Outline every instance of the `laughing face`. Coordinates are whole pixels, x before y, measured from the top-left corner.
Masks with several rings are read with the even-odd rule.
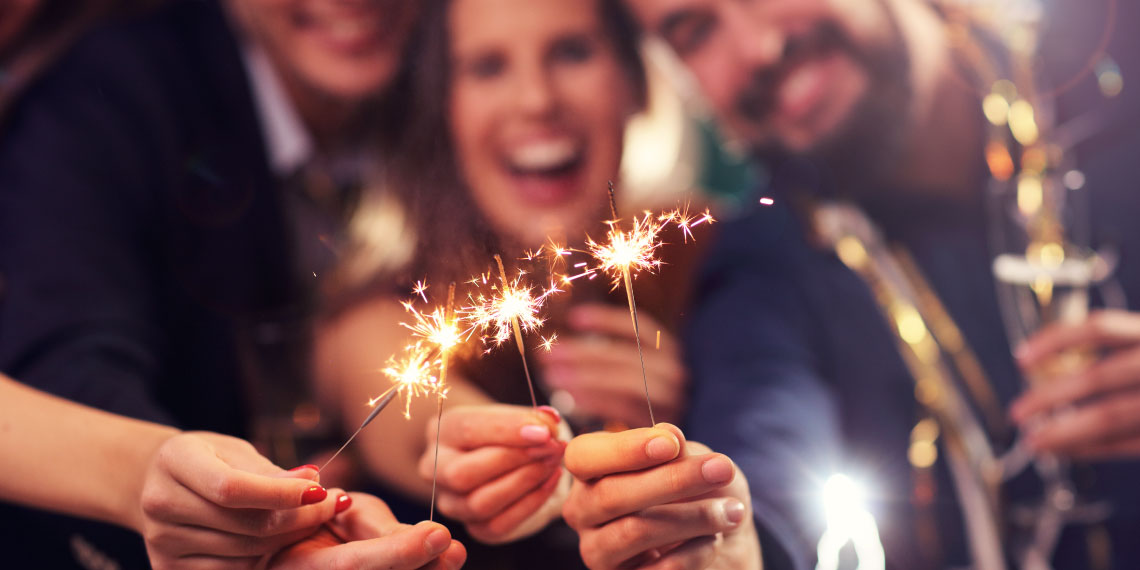
[[[417,2],[402,0],[229,0],[231,10],[246,36],[262,45],[286,81],[323,97],[347,103],[355,103],[374,95],[388,84],[396,70],[403,47],[417,11]]]
[[[632,82],[602,24],[597,0],[454,0],[448,14],[452,70],[449,119],[456,156],[463,177],[477,206],[489,219],[496,232],[529,247],[541,244],[551,233],[578,231],[605,216],[607,181],[617,177],[625,121],[635,107]]]
[[[867,145],[868,127],[887,131],[909,104],[906,52],[892,16],[881,0],[626,0],[644,27],[664,38],[693,72],[706,95],[729,131],[759,149],[775,148],[794,153],[849,153]]]

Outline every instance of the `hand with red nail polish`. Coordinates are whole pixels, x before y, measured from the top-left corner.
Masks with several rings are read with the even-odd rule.
[[[580,550],[585,564],[593,570],[640,567],[644,566],[695,569],[715,568],[736,570],[759,569],[761,565],[759,540],[752,517],[748,483],[733,462],[724,455],[713,453],[704,445],[685,441],[682,431],[669,424],[614,433],[599,432],[580,436],[571,441],[566,451],[566,467],[576,479],[563,509],[564,519],[580,534]]]
[[[331,493],[319,485],[317,469],[310,465],[286,471],[274,465],[243,440],[213,433],[191,432],[171,437],[158,448],[147,471],[140,495],[140,520],[137,527],[144,538],[152,564],[156,569],[175,567],[188,556],[211,561],[214,568],[244,568],[261,558],[313,534],[344,508],[343,493]]]
[[[398,522],[383,501],[370,495],[354,493],[342,497],[353,506],[313,535],[284,550],[269,561],[268,569],[283,570],[323,568],[351,568],[355,570],[454,570],[460,568],[466,560],[466,550],[460,543],[452,539],[448,529],[438,523],[422,522],[413,526]]]
[[[508,542],[538,531],[557,516],[568,485],[561,462],[566,443],[558,438],[568,439],[569,430],[553,408],[542,407],[537,411],[529,407],[501,405],[489,405],[456,407],[445,411],[440,426],[437,507],[440,513],[463,522],[472,536],[485,543]],[[432,421],[426,435],[428,446],[419,463],[420,475],[430,481],[433,472],[436,431]]]

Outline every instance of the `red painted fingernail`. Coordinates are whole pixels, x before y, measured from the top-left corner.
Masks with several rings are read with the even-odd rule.
[[[348,509],[352,504],[352,498],[346,494],[342,494],[337,498],[335,508],[335,513],[340,513]]]
[[[561,416],[557,409],[556,409],[551,406],[543,405],[545,406],[539,406],[538,410],[546,414],[557,424],[561,422]]]
[[[307,505],[314,504],[323,501],[327,496],[327,490],[320,486],[312,486],[305,490],[302,495],[302,504]]]
[[[308,469],[308,470],[319,471],[318,466],[311,464],[307,464],[290,469],[289,472],[296,472]]]

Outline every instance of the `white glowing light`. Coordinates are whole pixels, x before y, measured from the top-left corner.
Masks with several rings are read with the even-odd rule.
[[[822,489],[822,501],[827,527],[817,546],[817,570],[837,570],[839,565],[839,553],[848,543],[852,543],[859,561],[857,570],[884,570],[885,558],[875,519],[867,510],[865,504],[865,492],[862,486],[843,474],[836,474],[829,478]]]

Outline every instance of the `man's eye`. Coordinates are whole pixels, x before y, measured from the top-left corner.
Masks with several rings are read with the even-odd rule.
[[[677,21],[671,25],[664,35],[666,40],[680,56],[688,55],[696,52],[706,43],[715,30],[716,24],[715,18],[711,15],[693,15]]]

